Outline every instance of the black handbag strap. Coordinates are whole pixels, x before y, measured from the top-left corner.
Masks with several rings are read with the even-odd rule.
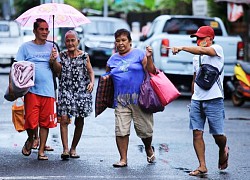
[[[221,85],[220,81],[220,77],[218,77],[218,79],[216,81],[221,92],[223,97],[224,97],[224,92]],[[202,63],[201,65],[201,56],[203,55],[199,55],[199,65],[201,68]],[[220,76],[224,68],[224,64],[219,73]]]

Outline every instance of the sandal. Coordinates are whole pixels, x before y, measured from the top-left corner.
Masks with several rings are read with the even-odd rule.
[[[120,161],[118,162],[114,164],[113,163],[113,167],[118,168],[127,167],[127,163]]]
[[[28,139],[27,139],[22,149],[22,154],[25,156],[30,156],[32,149],[32,147],[28,148],[30,147],[28,147],[30,142],[29,141]]]
[[[218,163],[218,168],[221,170],[223,170],[227,168],[228,167],[229,153],[229,147],[227,147],[225,151],[227,157],[226,158],[223,162],[224,163],[220,163],[220,159]]]
[[[156,160],[154,152],[155,152],[154,146],[151,146],[153,153],[151,156],[147,156],[147,162],[150,163],[155,163],[155,159]]]
[[[61,159],[64,160],[68,160],[70,156],[68,152],[63,152],[61,155]]]
[[[148,155],[147,158],[148,163],[154,163],[156,158],[155,159],[155,155],[153,154],[149,157]]]
[[[189,175],[192,176],[201,176],[206,174],[208,172],[206,171],[202,171],[198,169],[195,170],[190,172]]]
[[[71,153],[70,156],[70,158],[80,158],[80,156],[75,153]]]
[[[38,155],[38,158],[36,159],[41,160],[48,160],[48,156],[44,155]]]
[[[47,145],[46,144],[44,150],[47,151],[54,151],[54,149]]]
[[[79,157],[81,156],[77,155],[76,150],[74,150],[70,149],[70,158],[81,158]]]

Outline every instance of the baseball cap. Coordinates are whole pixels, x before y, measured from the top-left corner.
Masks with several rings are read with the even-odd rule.
[[[213,39],[214,39],[214,32],[213,28],[212,28],[209,26],[201,26],[197,31],[195,34],[190,35],[191,39],[193,37],[197,37],[201,38],[210,37]]]

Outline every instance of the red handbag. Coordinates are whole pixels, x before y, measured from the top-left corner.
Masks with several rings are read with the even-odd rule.
[[[180,96],[181,94],[178,90],[167,77],[163,72],[158,69],[157,69],[155,74],[151,73],[150,74],[151,77],[150,80],[151,85],[155,92],[157,94],[162,105],[165,106]]]

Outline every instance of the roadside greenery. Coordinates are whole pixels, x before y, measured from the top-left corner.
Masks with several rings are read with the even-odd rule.
[[[81,11],[82,10],[85,8],[89,8],[97,10],[102,10],[103,8],[103,6],[104,0],[94,0],[96,1],[90,0],[76,0],[78,1],[74,0],[75,1],[71,0],[64,0],[64,3],[67,4],[71,5],[72,6]]]
[[[31,0],[33,1],[27,0],[15,0],[14,3],[15,8],[16,12],[16,17],[17,17],[24,12],[29,9],[35,6],[40,5],[40,0]]]
[[[109,7],[109,11],[126,13],[133,12],[144,12],[160,10],[162,14],[175,14],[192,15],[192,0],[161,0],[157,3],[156,0],[144,0],[144,4],[135,2],[134,0],[125,0],[118,4],[113,3],[113,0],[108,0]],[[69,0],[64,0],[64,3],[68,4],[72,6],[81,11],[85,8],[88,8],[97,10],[102,11],[103,9],[104,0],[79,0],[75,1]],[[214,0],[207,0],[208,6],[209,16],[215,16],[219,17],[223,20],[226,25],[228,25],[227,16],[227,12],[226,3],[215,3]],[[31,8],[40,4],[40,0],[15,0],[16,16],[18,16],[27,10]]]
[[[167,12],[169,14],[174,14],[191,15],[192,13],[192,0],[161,0],[157,6],[159,7],[156,9],[160,9],[163,12]]]

